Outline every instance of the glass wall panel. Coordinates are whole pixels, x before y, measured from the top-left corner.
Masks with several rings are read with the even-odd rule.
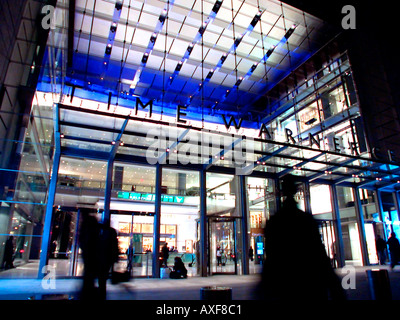
[[[232,175],[228,175],[213,173],[207,173],[206,178],[207,200],[207,211],[208,231],[209,235],[208,244],[209,274],[240,274],[242,265],[241,260],[242,255],[241,222],[239,183],[238,177]]]
[[[188,271],[188,276],[197,276],[200,268],[198,268],[199,254],[198,250],[199,246],[198,240],[200,237],[197,233],[197,224],[199,220],[200,207],[200,195],[199,190],[200,186],[199,173],[195,171],[178,170],[163,168],[162,173],[162,190],[161,213],[160,248],[160,253],[162,245],[167,244],[170,252],[167,264],[171,269],[174,265],[174,261],[175,257],[180,257]]]
[[[382,213],[382,217],[384,230],[385,240],[389,238],[391,232],[395,232],[398,238],[400,237],[400,226],[399,217],[396,208],[394,198],[395,195],[393,193],[385,192],[381,192],[382,208],[383,212]]]
[[[362,259],[360,241],[358,226],[356,215],[354,199],[352,189],[348,187],[343,187],[337,186],[337,191],[339,208],[341,220],[342,236],[344,248],[345,262],[346,264],[357,265],[362,265]]]
[[[314,217],[318,222],[321,235],[327,254],[331,261],[333,267],[337,267],[338,265],[336,249],[335,243],[337,238],[335,231],[335,225],[337,222],[333,220],[332,205],[329,185],[310,185],[310,192],[311,210]]]
[[[152,260],[153,244],[155,197],[155,179],[156,171],[154,167],[115,162],[113,169],[112,193],[110,206],[111,220],[111,226],[117,230],[119,250],[119,264],[115,266],[117,270],[123,271],[128,269],[134,277],[150,277],[152,274]],[[161,229],[161,234],[165,234],[166,226],[162,224]],[[171,235],[176,235],[176,230],[171,231],[168,229]]]
[[[310,185],[311,210],[313,215],[315,219],[324,220],[332,220],[332,208],[329,185],[324,185]]]
[[[45,209],[48,195],[49,175],[51,169],[54,149],[52,144],[53,132],[53,125],[52,116],[53,108],[51,103],[39,107],[36,99],[34,99],[31,113],[26,122],[27,127],[23,127],[19,139],[14,141],[12,150],[3,150],[9,153],[9,160],[13,161],[12,168],[1,168],[0,195],[1,204],[0,209],[0,277],[37,277],[38,265]]]
[[[268,179],[247,177],[246,182],[247,198],[248,202],[249,228],[250,236],[249,249],[252,250],[252,256],[249,250],[249,267],[250,274],[260,273],[262,269],[262,262],[264,258],[264,229],[266,221],[274,214],[276,210],[275,199],[274,184],[273,180]]]
[[[233,175],[228,175],[212,173],[207,173],[206,177],[207,195],[207,216],[235,216],[239,217],[240,215],[236,206],[236,197],[238,186],[237,181]]]
[[[83,264],[77,236],[79,234],[80,220],[80,215],[79,210],[82,208],[90,208],[93,214],[104,208],[104,197],[106,181],[107,162],[87,159],[62,156],[60,160],[60,165],[58,175],[57,186],[54,203],[53,219],[51,233],[49,253],[49,264],[55,268],[56,275],[61,277],[70,276],[81,276],[83,273]],[[98,221],[101,221],[101,214],[97,214]]]
[[[359,193],[360,199],[362,206],[362,212],[364,219],[364,228],[365,234],[368,253],[369,263],[372,264],[378,264],[378,258],[376,248],[376,243],[377,235],[383,236],[382,233],[382,224],[380,220],[379,213],[379,209],[375,201],[376,197],[376,191],[364,189],[359,189]]]
[[[340,113],[347,108],[346,100],[345,97],[343,87],[342,85],[338,85],[340,80],[336,79],[329,84],[325,89],[327,89],[321,95],[320,103],[322,108],[325,119]]]
[[[317,101],[315,101],[300,111],[298,113],[300,132],[303,132],[318,124],[322,121],[324,120],[319,108]]]

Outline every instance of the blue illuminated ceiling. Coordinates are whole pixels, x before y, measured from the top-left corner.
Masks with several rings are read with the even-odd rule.
[[[260,116],[252,112],[252,105],[285,77],[325,44],[327,35],[323,21],[302,11],[278,1],[200,0],[141,1],[127,0],[74,0],[74,30],[70,34],[73,46],[63,85],[63,93],[129,107],[135,107],[135,100],[138,96],[143,102],[154,100],[154,112],[173,114],[177,105],[187,106],[188,117],[210,121],[218,121],[216,115],[231,114],[252,121]],[[50,91],[52,72],[43,72],[38,90]],[[55,37],[64,38],[68,35],[68,26],[57,24]],[[60,16],[72,9],[61,1],[57,9]]]

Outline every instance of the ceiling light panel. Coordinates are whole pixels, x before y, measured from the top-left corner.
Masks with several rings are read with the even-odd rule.
[[[259,1],[255,0],[240,1],[236,0],[224,0],[215,17],[212,10],[218,2],[214,0],[177,0],[168,2],[153,0],[144,1],[124,1],[113,44],[109,51],[110,63],[115,63],[109,74],[133,75],[138,74],[137,85],[144,99],[159,99],[163,81],[173,75],[172,84],[165,87],[166,94],[175,94],[176,100],[182,101],[196,94],[200,82],[205,88],[210,85],[213,91],[217,85],[223,86],[220,91],[233,90],[239,76],[244,78],[237,88],[244,94],[258,90],[259,86],[265,85],[266,73],[269,80],[278,78],[284,66],[288,66],[290,54],[292,63],[310,54],[310,45],[314,47],[314,36],[320,36],[321,21],[298,10],[274,0]],[[82,56],[88,51],[88,39],[92,40],[90,53],[93,61],[107,54],[107,41],[116,1],[108,0],[97,0],[92,33],[91,28],[93,1],[77,0],[75,32],[75,45]],[[282,42],[284,35],[293,23],[298,24],[297,28],[288,41]],[[278,46],[268,58],[265,66],[262,60],[266,53],[272,45]],[[158,28],[162,12],[167,9],[168,19]],[[89,71],[96,72],[95,63],[89,61]],[[128,83],[134,81],[133,77],[120,79]],[[155,90],[141,90],[154,85]],[[120,66],[131,71],[118,70]],[[222,63],[222,56],[226,54],[226,60]],[[312,29],[310,39],[306,38]],[[255,18],[258,13],[262,13],[259,18]],[[205,24],[205,29],[201,32],[201,27]],[[126,58],[126,64],[120,63]],[[180,70],[176,71],[180,61]],[[76,61],[84,61],[83,57]],[[210,77],[210,69],[214,70]],[[147,54],[144,64],[143,57]],[[308,29],[304,27],[306,21]],[[157,74],[157,81],[153,80]],[[150,95],[157,92],[156,96]]]

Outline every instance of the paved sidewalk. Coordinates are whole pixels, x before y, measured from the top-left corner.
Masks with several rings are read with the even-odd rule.
[[[193,277],[178,280],[172,279],[154,279],[140,278],[134,279],[129,282],[116,285],[108,284],[107,289],[107,300],[200,300],[200,288],[208,286],[227,286],[232,288],[232,296],[233,300],[257,300],[255,290],[260,279],[259,275],[243,275],[239,276],[223,275],[217,275],[210,277]],[[57,279],[55,282],[55,287],[51,287],[51,283],[45,280],[43,281],[36,279],[0,279],[0,300],[56,299],[76,299],[81,287],[82,279]],[[350,289],[346,290],[347,294],[349,300],[367,300],[371,299],[369,285],[366,270],[379,268],[370,266],[370,267],[356,267],[355,289]],[[393,271],[388,267],[384,267],[380,266],[379,269],[388,269],[393,299],[400,300],[400,267],[396,267]],[[341,278],[347,274],[342,272],[342,268],[336,271]]]

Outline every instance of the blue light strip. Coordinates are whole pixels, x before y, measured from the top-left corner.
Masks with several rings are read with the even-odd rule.
[[[275,45],[273,45],[259,62],[252,65],[249,70],[244,77],[239,77],[232,89],[228,89],[219,102],[217,101],[210,107],[212,108],[216,107],[217,104],[223,102],[228,96],[232,90],[238,89],[239,85],[246,79],[250,77],[256,69],[259,64],[261,63],[265,63],[272,54],[275,49],[280,46],[286,43],[289,38],[293,33],[297,25],[293,25],[285,34],[283,38]]]
[[[159,17],[157,24],[153,33],[150,38],[148,45],[143,56],[141,60],[141,64],[137,71],[136,72],[133,80],[130,86],[130,93],[133,95],[137,84],[140,80],[141,73],[146,65],[148,60],[148,58],[151,53],[153,49],[159,33],[160,33],[167,18],[168,11],[170,7],[174,5],[174,0],[172,0],[167,3]]]
[[[176,67],[173,73],[169,78],[167,84],[166,91],[170,87],[173,81],[178,75],[182,67],[185,62],[189,57],[195,45],[202,39],[203,35],[206,30],[207,26],[213,22],[221,6],[223,1],[221,0],[217,0],[213,7],[211,12],[207,18],[199,29],[193,41],[189,44],[187,49],[184,55],[180,61],[178,62]],[[200,84],[200,88],[201,86],[203,84]]]
[[[22,234],[13,234],[9,233],[11,234],[0,234],[0,236],[7,236],[22,237],[42,237],[42,235],[38,235]]]
[[[233,53],[239,45],[244,37],[252,32],[258,21],[260,21],[263,11],[259,11],[254,17],[246,30],[240,37],[236,38],[233,44],[226,54],[225,52],[221,57],[215,68],[210,70],[206,77],[203,81],[199,86],[195,93],[193,93],[188,99],[186,104],[190,104],[194,97],[195,96],[200,93],[202,86],[203,86],[210,81],[215,71],[218,71],[222,66],[229,54]],[[225,95],[227,96],[230,92],[228,90]],[[242,81],[241,79],[240,82]]]
[[[121,0],[120,0],[116,2],[113,15],[112,22],[110,27],[109,34],[105,51],[103,65],[103,70],[101,76],[101,80],[103,80],[108,69],[109,64],[111,56],[112,47],[114,42],[117,28],[120,18],[122,9],[122,5],[123,5]]]

